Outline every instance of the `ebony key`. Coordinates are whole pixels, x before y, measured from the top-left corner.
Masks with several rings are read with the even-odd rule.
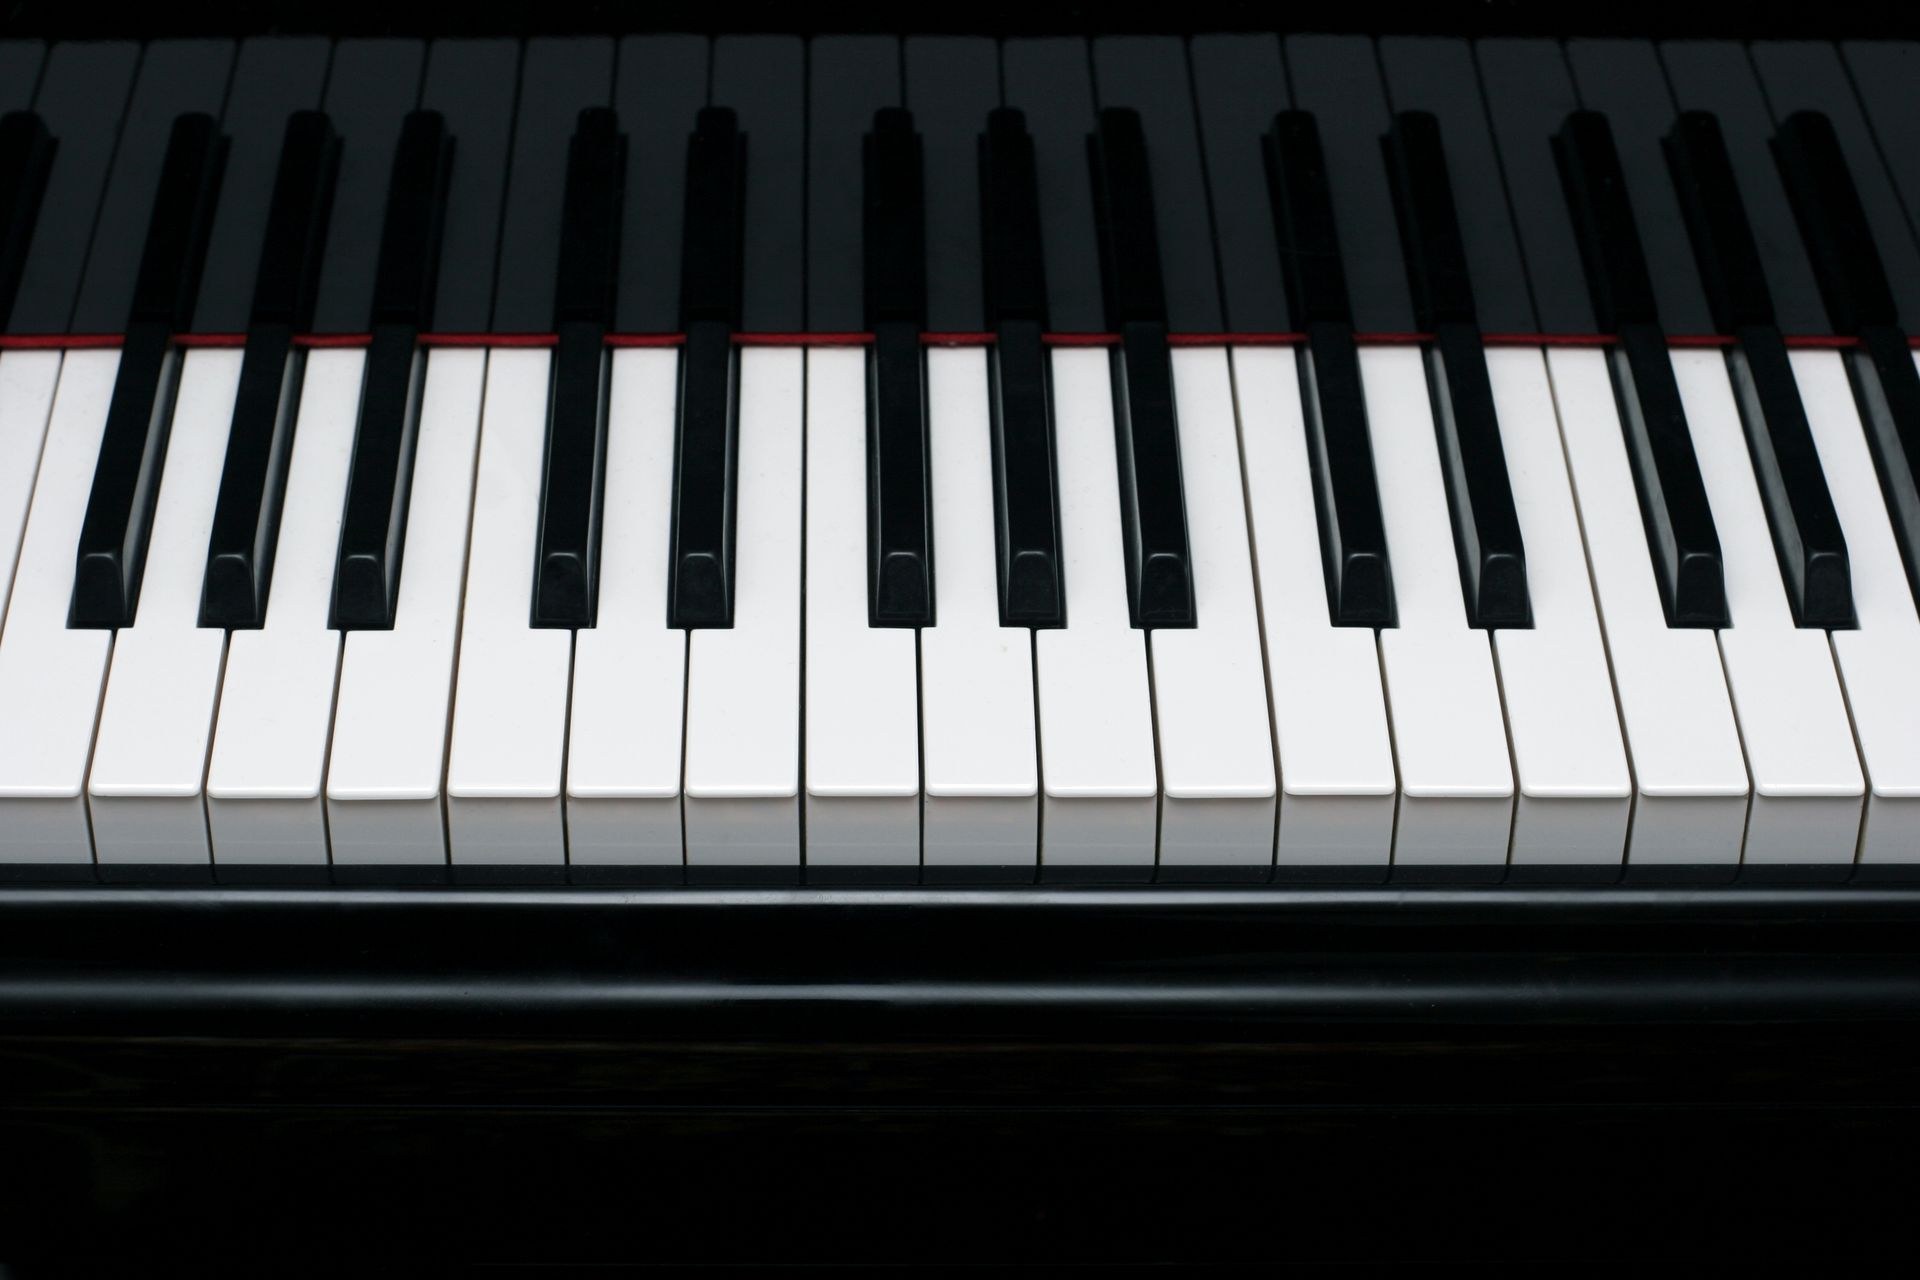
[[[332,626],[343,631],[392,629],[400,579],[425,360],[417,345],[419,332],[431,325],[454,144],[439,112],[415,111],[405,119],[395,153],[375,275],[371,331],[335,573]]]
[[[1124,548],[1133,625],[1142,628],[1196,626],[1196,614],[1184,500],[1165,300],[1147,146],[1138,113],[1111,107],[1100,113],[1096,133],[1088,138],[1108,328],[1119,335],[1120,347],[1112,359],[1117,455]]]
[[[78,628],[112,629],[132,625],[170,428],[178,362],[171,337],[189,325],[226,156],[226,141],[212,117],[195,112],[177,118],[171,132],[149,224],[96,469],[76,553],[76,573],[68,625]]]
[[[989,368],[998,573],[1002,625],[1042,628],[1066,625],[1048,365],[1043,339],[1048,323],[1047,286],[1033,143],[1020,111],[1006,107],[991,112],[979,145],[986,310],[997,339]]]
[[[200,614],[202,627],[255,628],[263,626],[305,361],[292,339],[311,326],[340,147],[328,117],[319,111],[299,111],[289,118],[275,179],[209,545]]]
[[[0,329],[6,325],[21,278],[56,146],[39,116],[18,110],[0,118]]]
[[[1629,461],[1667,623],[1674,628],[1722,628],[1730,625],[1721,550],[1658,314],[1656,299],[1611,131],[1603,114],[1572,112],[1554,139],[1554,150],[1598,325],[1618,335],[1608,364]]]

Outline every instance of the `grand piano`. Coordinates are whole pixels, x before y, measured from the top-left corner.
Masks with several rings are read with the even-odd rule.
[[[0,1256],[48,1256],[407,1248],[495,1261],[878,1264],[1625,1260],[1687,1252],[1761,1262],[1910,1253],[1920,951],[1920,52],[1894,12],[1299,9],[1207,4],[1136,31],[1078,12],[749,14],[559,3],[536,14],[286,3],[122,15],[22,2],[0,24],[0,1151]]]

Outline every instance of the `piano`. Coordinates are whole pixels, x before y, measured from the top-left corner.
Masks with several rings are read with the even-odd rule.
[[[1007,17],[971,30],[760,30],[681,6],[648,16],[559,4],[550,23],[295,5],[128,23],[27,4],[0,34],[0,1147],[0,1238],[23,1256],[402,1242],[453,1257],[732,1263],[1621,1260],[1702,1248],[1754,1261],[1909,1252],[1920,987],[1920,44],[1868,16],[1854,30],[1688,29],[1677,16],[1575,31],[1506,11],[1415,22],[1204,9],[1174,33],[1096,32]]]

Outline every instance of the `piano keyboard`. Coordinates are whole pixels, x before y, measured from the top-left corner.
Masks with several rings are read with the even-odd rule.
[[[19,879],[762,881],[1850,879],[1920,869],[1920,156],[1909,121],[1920,45],[1250,36],[1092,40],[771,36],[0,44],[0,873]]]

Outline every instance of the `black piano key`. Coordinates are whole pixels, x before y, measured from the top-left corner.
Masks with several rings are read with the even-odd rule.
[[[615,311],[617,328],[630,333],[669,333],[677,331],[680,320],[682,219],[686,196],[685,186],[687,137],[707,100],[710,48],[704,36],[650,35],[625,38],[618,48],[614,106],[628,133],[629,163],[623,207],[621,274]]]
[[[1165,323],[1166,305],[1150,165],[1145,136],[1138,114],[1125,108],[1108,108],[1100,112],[1098,132],[1088,137],[1088,153],[1095,194],[1096,223],[1105,291],[1107,327],[1117,333],[1132,321]]]
[[[863,146],[863,257],[865,326],[876,335],[869,363],[868,456],[870,619],[873,626],[930,626],[934,620],[931,505],[924,369],[919,339],[926,307],[923,165],[920,141],[909,111],[888,107],[877,112]]]
[[[1590,335],[1598,332],[1555,161],[1553,136],[1578,103],[1559,45],[1549,40],[1499,40],[1479,41],[1475,51],[1491,131],[1498,148],[1500,166],[1539,330],[1550,335]]]
[[[1667,159],[1710,309],[1721,332],[1729,333],[1746,326],[1771,324],[1775,319],[1772,295],[1717,119],[1705,112],[1682,112],[1665,141]]]
[[[325,112],[299,112],[289,119],[274,189],[209,542],[200,613],[202,627],[257,628],[264,624],[283,497],[305,361],[291,339],[312,325],[342,147]]]
[[[1101,108],[1127,108],[1137,113],[1154,175],[1152,190],[1167,323],[1174,332],[1217,333],[1224,329],[1206,184],[1184,40],[1173,36],[1113,36],[1094,41],[1095,92]]]
[[[407,116],[393,159],[375,282],[368,349],[335,572],[332,626],[344,630],[392,628],[398,592],[425,360],[415,347],[419,330],[430,322],[441,252],[448,182],[456,146],[439,112],[422,110]]]
[[[688,324],[682,349],[668,591],[669,625],[676,628],[729,628],[733,621],[734,549],[737,448],[737,371],[730,327],[722,321],[701,318]]]
[[[1064,570],[1061,552],[1050,412],[1051,404],[1041,323],[1014,318],[997,325],[994,357],[990,367],[990,396],[995,484],[998,568],[1002,625],[1047,628],[1066,626]]]
[[[747,332],[796,333],[805,328],[804,270],[806,262],[804,227],[805,199],[805,57],[802,42],[790,36],[731,36],[718,38],[714,45],[712,103],[733,110],[753,154],[745,186],[740,324]]]
[[[1838,49],[1827,42],[1766,41],[1750,47],[1751,56],[1778,127],[1805,111],[1827,118],[1884,269],[1887,284],[1894,298],[1897,316],[1907,318],[1906,328],[1920,330],[1920,243],[1916,243],[1888,169],[1895,157],[1883,159]],[[1815,282],[1826,288],[1815,262]]]
[[[1870,212],[1883,231],[1880,250],[1891,273],[1904,327],[1910,334],[1920,332],[1920,216],[1920,121],[1912,109],[1912,87],[1920,70],[1920,43],[1893,41],[1853,42],[1843,44],[1844,69],[1820,77],[1821,83],[1855,91],[1858,107],[1848,95],[1845,109],[1823,103],[1819,107],[1834,119]],[[1804,89],[1813,79],[1802,66],[1791,69],[1792,84],[1777,87],[1771,72],[1773,61],[1786,55],[1769,51],[1769,57],[1755,56],[1778,110],[1796,89]],[[1864,118],[1855,130],[1847,122],[1856,108]],[[1908,232],[1906,244],[1895,246],[1901,238],[1895,228]],[[1798,50],[1802,45],[1783,45],[1781,50]],[[1816,47],[1830,53],[1830,45]]]
[[[365,333],[372,307],[390,179],[404,121],[418,103],[425,53],[422,41],[354,38],[336,46],[324,107],[341,141],[333,204],[325,241],[325,268],[313,306],[312,329],[321,334]]]
[[[807,328],[816,332],[859,332],[864,324],[862,143],[877,110],[901,103],[899,43],[894,38],[875,36],[834,36],[814,39],[809,46],[807,221]]]
[[[426,359],[416,345],[417,331],[410,323],[375,323],[367,353],[335,573],[331,626],[342,631],[392,629],[395,620]]]
[[[1314,322],[1307,327],[1309,350],[1300,362],[1304,419],[1331,619],[1335,626],[1392,627],[1397,623],[1390,565],[1372,456],[1365,398],[1351,325],[1341,321]]]
[[[979,173],[976,157],[981,125],[1000,102],[998,49],[993,41],[978,37],[912,37],[905,42],[905,101],[920,132],[925,160],[924,169],[927,300],[926,327],[941,333],[973,333],[987,329],[983,290]]]
[[[1300,362],[1304,416],[1331,619],[1338,626],[1393,626],[1395,618],[1389,559],[1371,450],[1369,427],[1342,266],[1341,245],[1323,154],[1313,116],[1292,110],[1276,117],[1264,141],[1275,234],[1293,318],[1306,329],[1309,350]]]
[[[1033,143],[1020,112],[1010,108],[993,112],[979,142],[985,301],[997,337],[989,368],[998,581],[1002,623],[1009,626],[1060,627],[1066,622],[1047,357],[1043,342],[1047,319],[1046,274]]]
[[[519,60],[519,42],[507,40],[435,40],[429,50],[421,107],[442,115],[458,155],[447,180],[446,207],[433,305],[421,322],[442,333],[478,334],[489,328],[512,127]]]
[[[1147,629],[1193,627],[1197,622],[1178,443],[1177,415],[1166,326],[1159,321],[1131,320],[1120,326],[1121,344],[1112,361],[1117,461],[1120,485],[1122,528],[1133,625]]]
[[[1774,153],[1835,329],[1859,337],[1860,347],[1847,353],[1847,364],[1894,533],[1916,598],[1920,599],[1920,481],[1920,378],[1878,248],[1880,238],[1870,223],[1834,127],[1823,113],[1800,110],[1782,122],[1773,140]],[[1890,238],[1897,246],[1907,239],[1898,234]]]
[[[1837,331],[1853,334],[1868,325],[1899,325],[1898,313],[1873,231],[1831,123],[1824,114],[1800,111],[1783,122],[1773,138],[1773,149],[1802,238],[1812,261],[1825,306]]]
[[[1008,106],[1022,110],[1033,139],[1045,255],[1050,330],[1062,333],[1099,333],[1105,326],[1105,307],[1096,239],[1090,231],[1094,224],[1093,197],[1086,155],[1086,137],[1095,127],[1094,95],[1085,44],[1078,39],[1012,39],[1003,46],[1004,97]]]
[[[1389,100],[1395,112],[1420,111],[1434,116],[1443,135],[1467,269],[1479,322],[1486,331],[1503,334],[1524,334],[1539,331],[1519,245],[1470,47],[1465,40],[1410,37],[1383,38],[1379,47]]]
[[[1554,136],[1553,145],[1567,209],[1580,254],[1594,313],[1603,329],[1618,330],[1629,324],[1658,324],[1659,306],[1626,185],[1623,168],[1608,120],[1596,111],[1571,112]]]
[[[76,554],[76,576],[70,614],[71,626],[108,629],[132,624],[170,426],[179,359],[170,342],[192,311],[226,145],[212,117],[193,113],[174,121],[153,201],[114,386]]]
[[[1449,505],[1470,625],[1484,628],[1531,626],[1524,553],[1475,308],[1475,299],[1437,119],[1426,112],[1401,112],[1384,142],[1417,322],[1435,337],[1426,354],[1441,468]]]
[[[1729,353],[1728,361],[1757,481],[1796,622],[1806,628],[1845,628],[1855,625],[1848,554],[1843,534],[1819,465],[1819,459],[1781,335],[1773,326],[1753,326],[1737,331],[1738,346]]]
[[[1662,328],[1669,334],[1692,336],[1716,333],[1666,164],[1661,142],[1673,122],[1674,110],[1661,67],[1651,43],[1619,40],[1571,40],[1565,46],[1582,107],[1604,114],[1612,131],[1633,217],[1648,265]]]
[[[867,488],[870,601],[870,625],[877,627],[917,627],[934,625],[933,554],[924,371],[918,326],[906,321],[884,320],[873,326],[874,340],[869,359]]]
[[[151,215],[174,119],[190,112],[218,119],[234,48],[225,41],[156,41],[144,55],[99,213],[72,321],[77,332],[113,333],[129,314],[143,250],[142,236]]]
[[[38,116],[26,111],[12,111],[0,120],[0,329],[4,328],[19,286],[56,145]]]
[[[1426,111],[1408,111],[1397,115],[1382,142],[1400,232],[1416,323],[1428,332],[1448,323],[1473,323],[1476,319],[1475,298],[1438,120]]]
[[[1715,321],[1739,343],[1727,358],[1756,477],[1795,617],[1802,627],[1841,627],[1853,625],[1847,550],[1781,336],[1774,322],[1770,293],[1724,141],[1712,114],[1683,112],[1667,139],[1668,159]]]
[[[1869,325],[1860,330],[1860,349],[1848,354],[1848,368],[1888,513],[1916,601],[1920,603],[1920,371],[1916,370],[1912,348],[1905,332],[1888,325]]]
[[[1290,106],[1278,39],[1270,35],[1207,35],[1195,37],[1190,46],[1194,89],[1211,207],[1225,328],[1236,333],[1282,333],[1290,327],[1259,139],[1276,115]]]
[[[607,370],[603,346],[618,274],[621,203],[625,181],[626,142],[613,111],[603,108],[583,110],[569,147],[557,277],[553,287],[551,313],[558,341],[553,362],[533,604],[535,627],[585,627],[594,625],[605,463]]]
[[[139,56],[138,44],[70,41],[56,44],[48,54],[33,107],[58,144],[6,331],[15,334],[56,334],[68,332],[90,242]],[[113,318],[109,332],[123,323],[125,315]]]
[[[1655,296],[1607,119],[1596,112],[1571,112],[1555,136],[1554,151],[1598,322],[1617,335],[1618,345],[1608,358],[1615,397],[1657,583],[1670,627],[1723,627],[1729,624],[1720,546],[1675,380]]]
[[[198,623],[203,627],[259,628],[264,622],[304,363],[303,353],[292,347],[292,326],[276,323],[253,326],[248,333],[209,544]]]
[[[1617,345],[1609,355],[1611,377],[1631,470],[1668,626],[1676,628],[1722,628],[1731,626],[1721,549],[1687,424],[1664,333],[1652,322],[1628,322],[1619,328]]]
[[[287,120],[294,112],[319,108],[331,52],[331,41],[320,38],[259,38],[242,43],[221,121],[230,141],[229,154],[191,328],[198,333],[238,334],[244,331],[250,319],[260,257]]]
[[[1772,298],[1774,318],[1786,333],[1828,336],[1832,331],[1769,148],[1773,123],[1744,44],[1727,41],[1676,41],[1662,44],[1660,53],[1679,110],[1710,112],[1718,122]]]
[[[1435,341],[1426,354],[1442,471],[1448,497],[1469,622],[1479,628],[1524,628],[1532,626],[1523,543],[1515,510],[1479,328],[1467,323],[1445,322],[1435,326]]]
[[[681,360],[668,592],[669,625],[682,628],[725,627],[732,625],[737,431],[737,368],[732,349],[732,331],[739,318],[745,150],[732,110],[707,107],[685,149],[685,201],[679,322],[686,335]]]
[[[1390,122],[1372,42],[1361,36],[1291,36],[1286,42],[1287,65],[1296,106],[1314,115],[1324,146],[1323,156],[1334,209],[1341,227],[1345,273],[1356,327],[1362,332],[1403,333],[1413,331],[1414,321],[1392,203],[1378,145]]]
[[[679,256],[685,270],[676,272],[679,287],[674,324],[682,328],[699,321],[711,321],[730,327],[740,323],[745,197],[747,186],[746,143],[733,110],[716,106],[698,112],[692,134],[682,139],[682,154],[678,164],[683,174],[684,217]]]
[[[614,48],[611,40],[584,38],[533,39],[526,44],[499,243],[498,268],[492,330],[503,333],[542,333],[553,331],[556,280],[562,256],[562,196],[568,185],[569,141],[581,112],[610,102]]]

